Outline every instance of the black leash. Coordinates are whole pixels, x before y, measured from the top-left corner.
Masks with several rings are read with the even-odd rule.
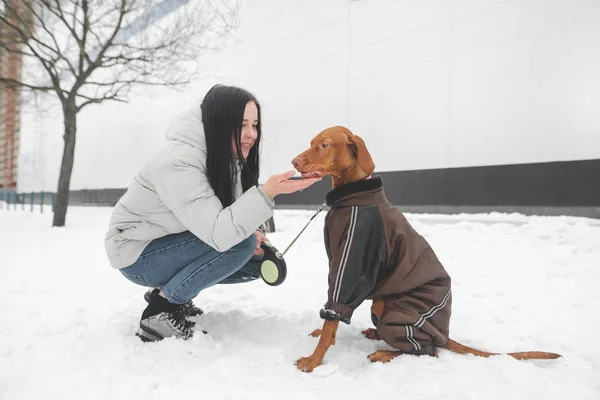
[[[284,251],[281,256],[282,258],[286,253],[308,226],[311,222],[323,209],[327,204],[325,201],[317,210],[316,212],[300,232],[288,246]]]

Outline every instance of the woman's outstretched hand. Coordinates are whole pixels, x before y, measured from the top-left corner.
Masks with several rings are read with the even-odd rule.
[[[323,178],[306,178],[294,180],[289,179],[295,175],[296,171],[292,170],[284,173],[271,176],[262,186],[265,193],[272,199],[277,195],[282,194],[289,194],[304,189],[321,180]]]

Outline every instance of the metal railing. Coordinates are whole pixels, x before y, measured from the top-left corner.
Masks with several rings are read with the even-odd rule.
[[[17,191],[9,189],[0,189],[0,210],[28,210],[32,212],[39,206],[40,213],[44,213],[44,206],[50,205],[54,211],[55,199],[56,194],[52,192],[38,192],[18,193]]]

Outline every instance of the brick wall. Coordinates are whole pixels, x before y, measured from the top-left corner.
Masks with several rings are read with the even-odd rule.
[[[17,89],[0,86],[0,187],[9,188],[15,188],[17,183],[17,163],[19,152],[19,131],[20,109],[20,91]],[[0,47],[0,76],[12,79],[20,79],[21,73],[21,59],[19,55]],[[0,38],[6,38],[9,36],[5,26],[0,24]],[[12,6],[18,6],[20,0],[9,0]],[[6,43],[9,48],[15,44]],[[8,18],[14,20],[9,14]]]

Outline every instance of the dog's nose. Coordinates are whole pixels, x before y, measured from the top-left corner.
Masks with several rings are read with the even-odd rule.
[[[292,161],[293,166],[297,169],[301,168],[303,163],[301,158],[299,157],[295,157]]]

